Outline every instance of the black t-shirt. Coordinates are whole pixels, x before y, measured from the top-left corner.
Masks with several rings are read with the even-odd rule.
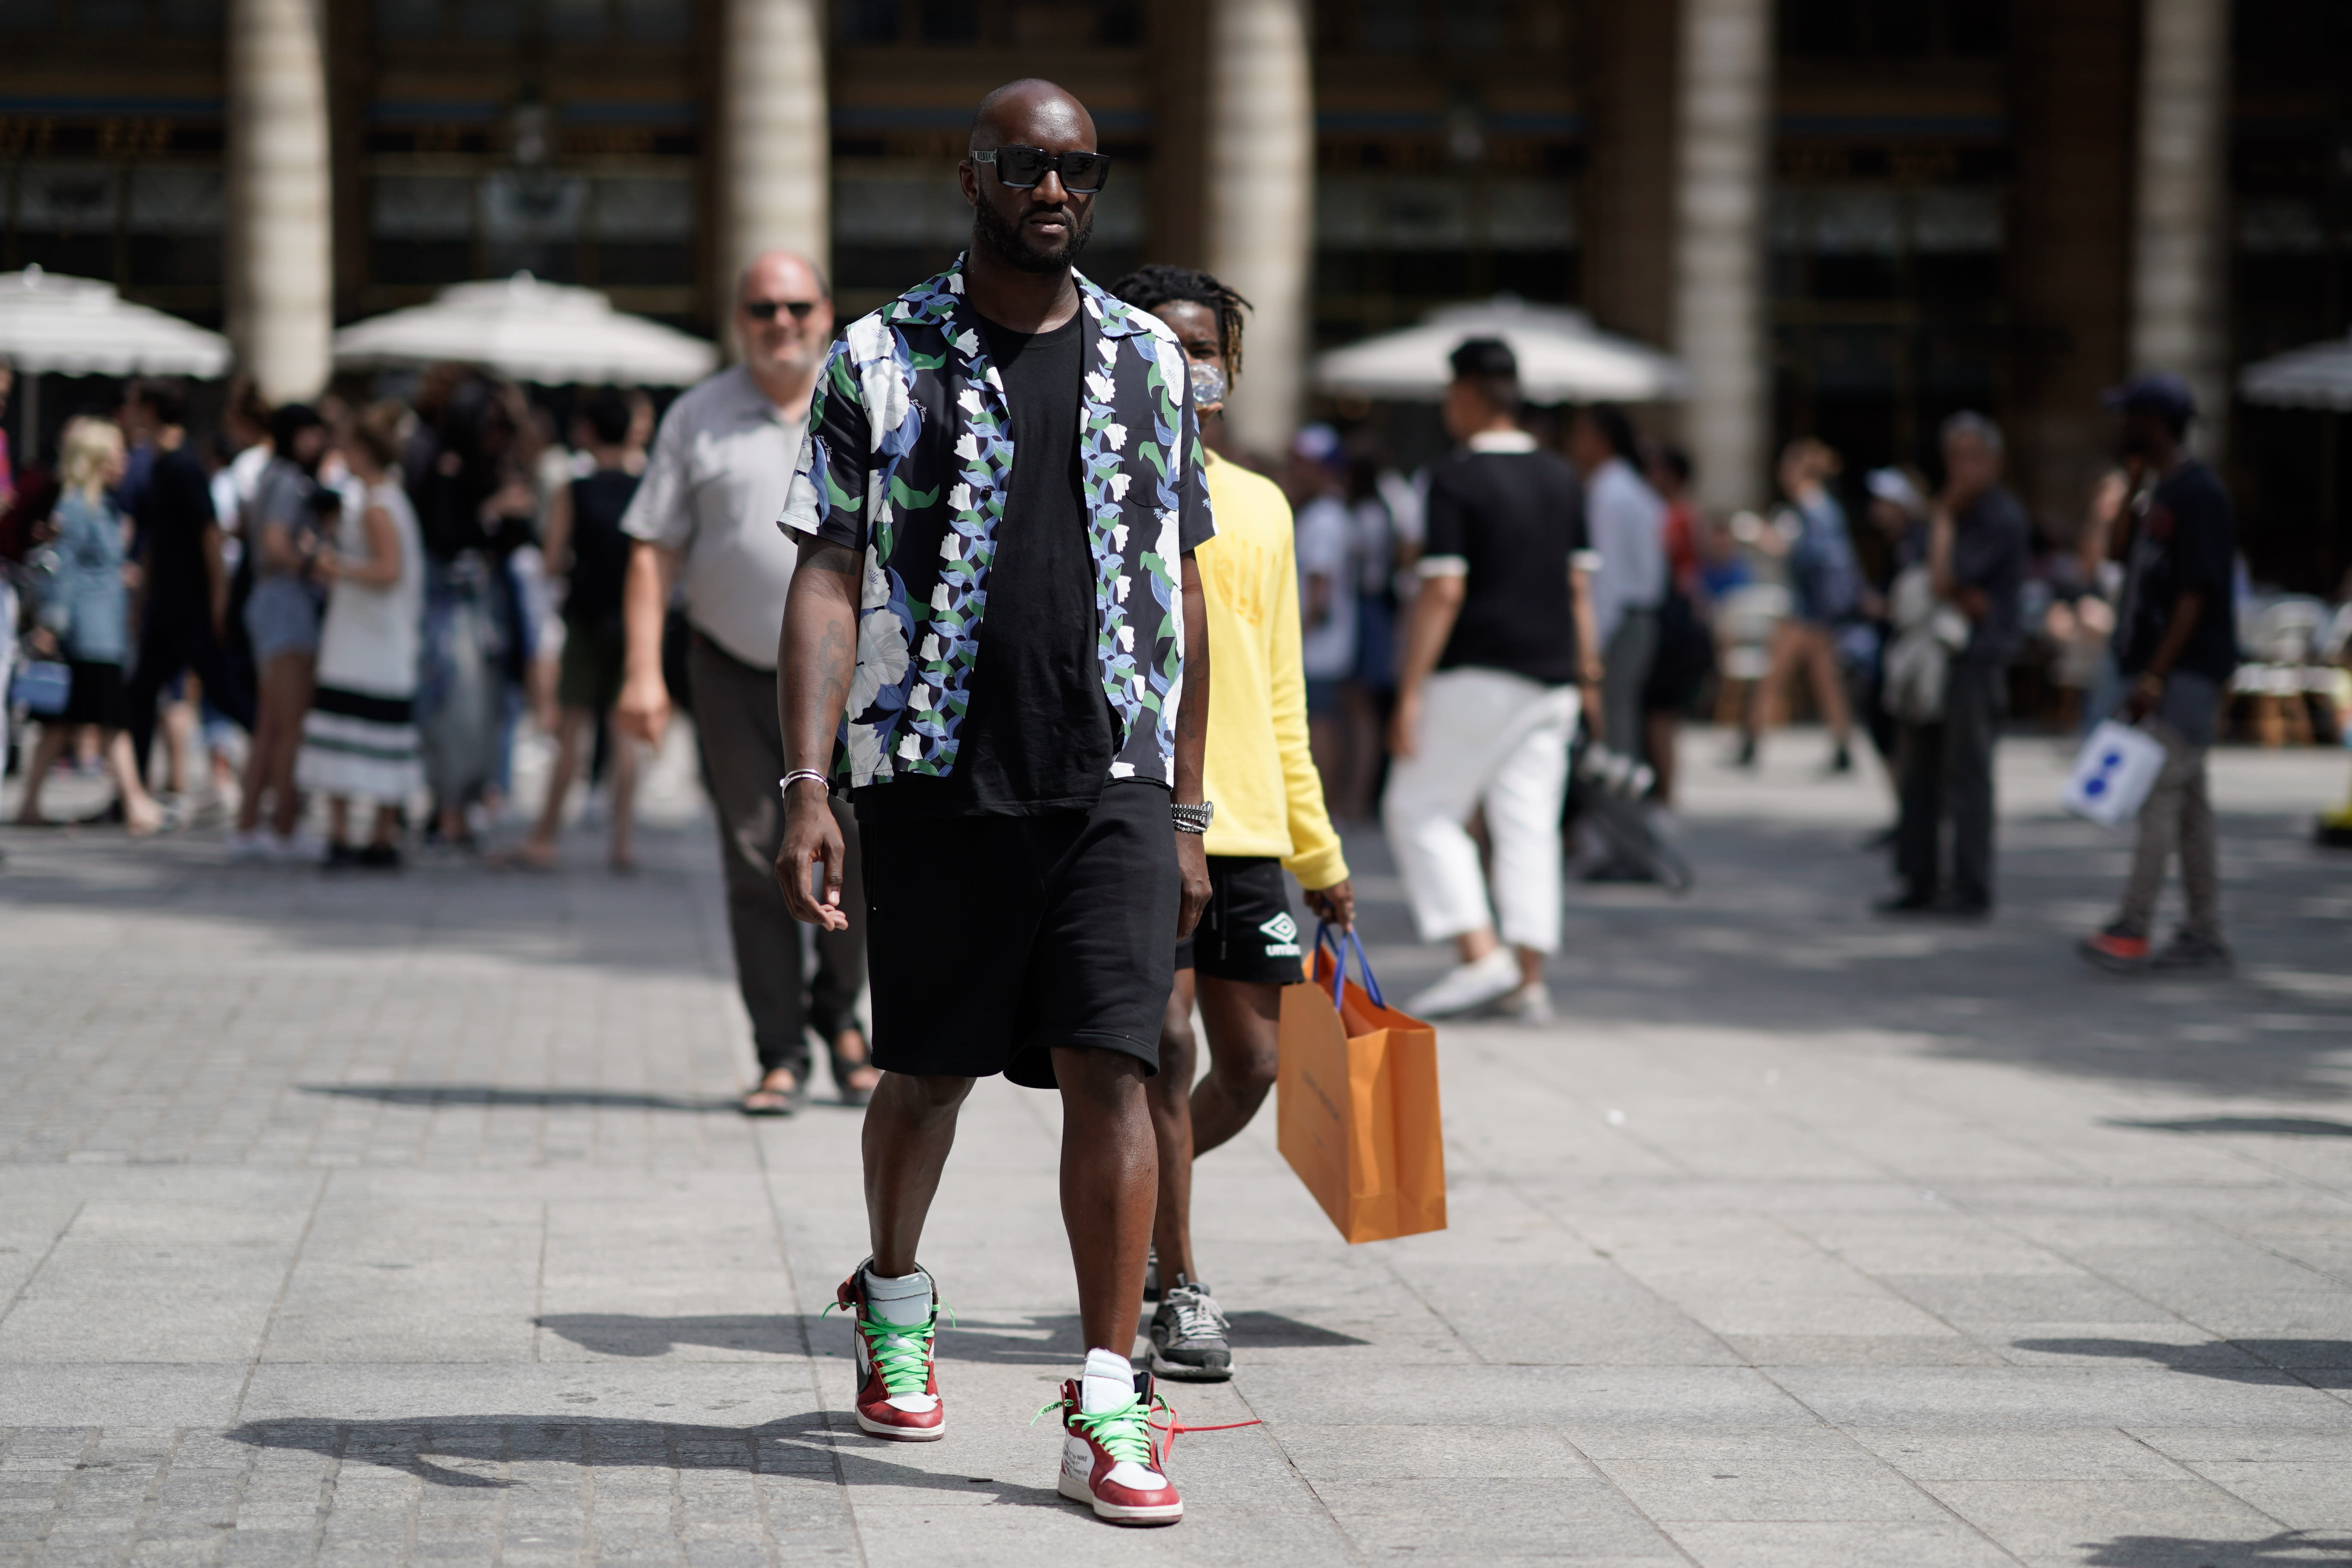
[[[2167,632],[2180,594],[2192,590],[2202,595],[2200,616],[2174,668],[2225,682],[2235,670],[2238,656],[2234,597],[2234,513],[2229,496],[2211,468],[2191,458],[2165,477],[2156,488],[2134,530],[2119,623],[2124,631],[2117,660],[2124,674],[2144,671]]]
[[[2029,562],[2031,545],[2030,526],[2022,507],[2006,489],[1995,485],[1982,493],[1955,518],[1951,568],[1956,585],[1983,591],[1989,603],[1984,617],[1973,623],[1969,640],[1955,658],[1956,663],[2005,666],[2022,640],[2020,597]]]
[[[1553,453],[1458,452],[1434,466],[1430,487],[1424,558],[1460,558],[1466,565],[1465,598],[1436,668],[1473,667],[1506,670],[1549,686],[1573,683],[1579,676],[1578,639],[1569,575],[1570,557],[1588,547],[1580,486],[1572,466]]]
[[[1083,312],[1060,327],[1036,334],[1016,333],[982,319],[988,353],[1004,387],[1015,454],[989,572],[971,692],[952,772],[944,781],[909,775],[855,792],[861,820],[886,820],[944,815],[1028,815],[1093,808],[1106,782],[1114,751],[1114,723],[1098,662],[1097,573],[1085,520],[1076,447],[1086,320]]]
[[[149,621],[190,620],[209,624],[210,576],[204,544],[205,531],[218,524],[207,476],[198,459],[184,447],[157,455],[142,490],[139,521],[146,544],[149,578],[146,615]]]
[[[620,522],[638,486],[639,479],[621,469],[601,468],[569,486],[572,509],[571,566],[563,616],[568,626],[617,631],[622,624],[623,595],[631,543]]]

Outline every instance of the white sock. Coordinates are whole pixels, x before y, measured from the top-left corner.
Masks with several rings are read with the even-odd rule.
[[[1134,1368],[1129,1359],[1106,1348],[1088,1350],[1081,1388],[1081,1411],[1092,1415],[1117,1409],[1135,1397]]]
[[[929,1279],[920,1270],[903,1277],[881,1277],[869,1268],[864,1271],[864,1287],[868,1309],[875,1318],[897,1325],[919,1326],[929,1321],[932,1311],[932,1292]]]

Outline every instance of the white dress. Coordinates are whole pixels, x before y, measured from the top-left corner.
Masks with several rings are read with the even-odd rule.
[[[399,544],[400,570],[396,582],[381,587],[338,579],[331,590],[321,629],[314,702],[304,721],[303,741],[297,765],[297,784],[302,790],[388,804],[404,804],[424,784],[414,719],[425,572],[420,529],[407,496],[397,480],[388,479],[366,489],[366,506],[382,510],[391,518]],[[367,552],[364,515],[347,507],[335,531],[339,554],[363,559]]]

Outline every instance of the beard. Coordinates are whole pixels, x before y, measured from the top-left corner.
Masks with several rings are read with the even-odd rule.
[[[1069,238],[1055,249],[1041,251],[1025,243],[1017,226],[1007,222],[992,203],[983,199],[975,205],[975,241],[992,254],[1019,270],[1034,273],[1049,273],[1071,268],[1082,253],[1091,235],[1094,216],[1090,205],[1082,217],[1072,212],[1074,221]]]

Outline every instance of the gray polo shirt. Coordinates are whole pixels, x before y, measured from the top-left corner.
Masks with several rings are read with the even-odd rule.
[[[643,479],[622,521],[625,532],[677,552],[689,623],[736,659],[760,669],[774,669],[785,598],[797,553],[793,540],[777,528],[805,433],[806,420],[786,420],[765,396],[747,369],[739,365],[714,375],[680,396],[662,419]]]

